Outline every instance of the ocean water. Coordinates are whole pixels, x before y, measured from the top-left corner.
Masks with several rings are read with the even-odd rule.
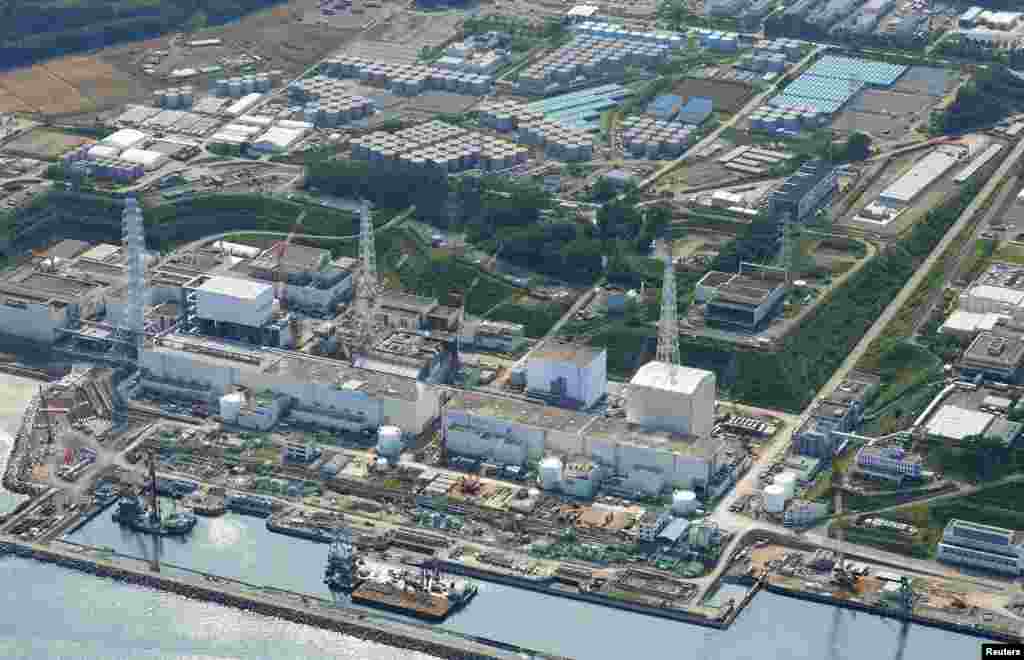
[[[622,660],[627,658],[692,660],[929,660],[978,657],[981,639],[761,592],[729,631],[719,631],[483,582],[481,592],[469,607],[449,619],[443,627],[584,660]],[[429,660],[429,656],[258,615],[14,557],[0,557],[0,607],[0,658],[100,660],[121,659],[336,658],[364,660]],[[166,539],[155,547],[152,539],[124,531],[112,523],[108,511],[71,537],[72,541],[112,547],[124,553],[149,557],[156,551],[164,561],[225,576],[327,597],[321,581],[327,546],[268,532],[262,519],[232,514],[212,519],[202,518],[189,540]],[[36,384],[0,374],[2,430],[12,431]]]

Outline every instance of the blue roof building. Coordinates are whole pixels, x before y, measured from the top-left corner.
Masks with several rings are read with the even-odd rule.
[[[661,95],[652,100],[647,107],[647,113],[662,121],[668,121],[672,119],[679,110],[683,103],[682,97],[677,95]]]
[[[713,100],[705,97],[691,97],[686,104],[680,107],[676,120],[688,124],[699,125],[706,121],[713,111]]]

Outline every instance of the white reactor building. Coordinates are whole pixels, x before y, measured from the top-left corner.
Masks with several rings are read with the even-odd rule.
[[[640,368],[630,382],[627,405],[627,418],[629,422],[646,429],[669,431],[702,438],[710,436],[714,426],[716,390],[716,380],[713,372],[661,362],[652,361]]]

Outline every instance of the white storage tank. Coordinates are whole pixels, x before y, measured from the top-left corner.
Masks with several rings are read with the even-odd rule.
[[[784,490],[785,497],[788,499],[794,497],[797,483],[796,476],[791,472],[784,472],[775,476],[772,484],[781,486]]]
[[[402,433],[401,428],[394,426],[381,426],[378,431],[378,435],[377,452],[379,456],[393,459],[397,459],[403,450]]]
[[[677,515],[684,516],[693,513],[698,507],[698,502],[696,494],[692,491],[688,490],[678,490],[673,493],[672,511]]]
[[[783,486],[774,483],[764,488],[764,503],[765,511],[776,514],[784,512],[786,496]]]
[[[541,485],[544,490],[557,490],[560,486],[562,480],[563,468],[563,462],[557,457],[547,457],[541,462],[539,471],[540,473],[540,481]]]
[[[245,400],[245,396],[240,392],[233,392],[220,397],[220,415],[226,422],[233,422],[237,421],[242,406]]]

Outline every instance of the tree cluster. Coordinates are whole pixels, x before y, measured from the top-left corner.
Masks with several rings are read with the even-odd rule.
[[[948,134],[972,130],[978,127],[995,123],[1024,107],[1024,79],[1002,65],[995,65],[977,71],[970,81],[959,89],[953,102],[942,111],[932,112],[930,129],[933,134]]]

